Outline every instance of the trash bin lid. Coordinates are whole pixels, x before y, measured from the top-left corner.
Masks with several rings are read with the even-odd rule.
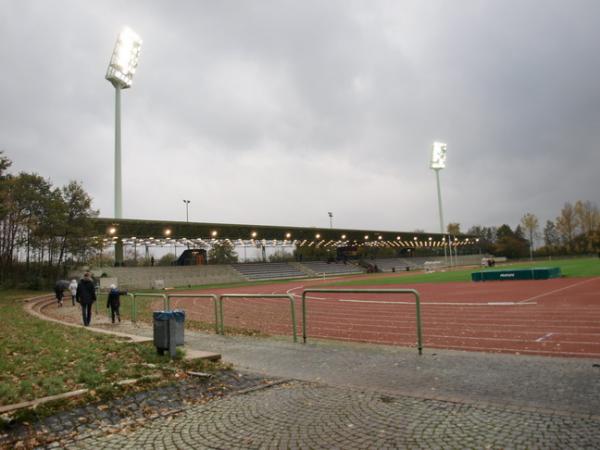
[[[174,317],[173,312],[174,311],[154,311],[153,314],[153,318],[154,320],[163,321],[167,321]]]
[[[172,312],[173,316],[177,322],[184,322],[185,320],[185,311],[183,310],[174,310],[170,312]]]

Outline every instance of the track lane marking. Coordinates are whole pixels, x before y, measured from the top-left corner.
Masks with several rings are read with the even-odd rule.
[[[546,340],[552,336],[556,334],[557,333],[549,332],[535,340],[535,342],[542,342]]]
[[[599,278],[600,277],[595,277],[590,279],[567,286],[551,291],[531,297],[523,300],[517,303],[522,303],[537,299],[546,296],[569,289],[573,287],[581,285],[589,282],[598,280]]]
[[[487,302],[483,303],[467,302],[421,302],[421,305],[453,306],[513,306],[532,305],[536,305],[536,302]],[[396,301],[374,300],[345,299],[344,299],[337,299],[338,302],[359,303],[389,304],[415,305],[415,302]],[[323,299],[325,298],[314,297],[310,297],[316,299]]]

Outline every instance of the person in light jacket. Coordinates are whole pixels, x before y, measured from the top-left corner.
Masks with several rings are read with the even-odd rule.
[[[78,284],[76,280],[74,278],[69,285],[68,288],[71,294],[72,298],[72,306],[75,306],[76,298],[77,294],[77,290]]]

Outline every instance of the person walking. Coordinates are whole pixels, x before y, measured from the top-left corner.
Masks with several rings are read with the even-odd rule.
[[[86,272],[78,285],[76,293],[76,301],[81,304],[83,322],[84,326],[89,326],[91,321],[92,313],[92,305],[96,300],[96,293],[95,286],[91,278],[91,272]]]
[[[73,279],[69,285],[68,288],[71,294],[72,298],[72,306],[75,306],[76,298],[77,294],[77,290],[78,284],[76,280],[77,279]]]
[[[120,309],[120,295],[127,295],[127,291],[122,291],[118,290],[114,284],[110,284],[110,289],[107,300],[107,308],[110,308],[111,310],[112,323],[115,324],[115,317],[119,320],[117,321],[121,323],[119,307]]]
[[[69,285],[69,281],[67,280],[58,280],[55,285],[54,290],[56,299],[59,307],[63,306],[64,292],[64,291],[68,289]]]
[[[65,286],[62,280],[58,280],[60,281],[57,281],[54,288],[55,296],[57,303],[59,307],[63,306],[63,299]]]

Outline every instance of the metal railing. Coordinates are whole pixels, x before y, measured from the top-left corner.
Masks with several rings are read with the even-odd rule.
[[[302,321],[303,343],[306,343],[307,336],[306,303],[306,293],[357,293],[380,294],[411,294],[415,296],[417,331],[417,342],[418,354],[422,355],[423,344],[422,343],[422,329],[420,305],[420,296],[417,290],[411,289],[328,289],[310,288],[304,290],[302,294]]]
[[[295,311],[295,303],[294,296],[290,294],[221,294],[219,297],[219,305],[221,321],[221,334],[225,335],[224,330],[223,298],[285,298],[289,299],[290,303],[291,311],[291,316],[293,332],[293,341],[297,343],[297,325]]]
[[[215,319],[215,334],[223,334],[222,332],[220,333],[220,325],[222,331],[222,317],[219,316],[219,310],[222,315],[222,307],[221,310],[218,306],[220,303],[218,295],[214,294],[167,294],[167,309],[170,310],[171,308],[171,298],[212,298],[213,300],[214,311]]]
[[[128,295],[132,296],[132,304],[131,321],[135,323],[137,318],[136,299],[138,297],[158,297],[163,298],[163,302],[164,310],[169,310],[168,303],[167,295],[163,294],[153,293],[133,293]]]

